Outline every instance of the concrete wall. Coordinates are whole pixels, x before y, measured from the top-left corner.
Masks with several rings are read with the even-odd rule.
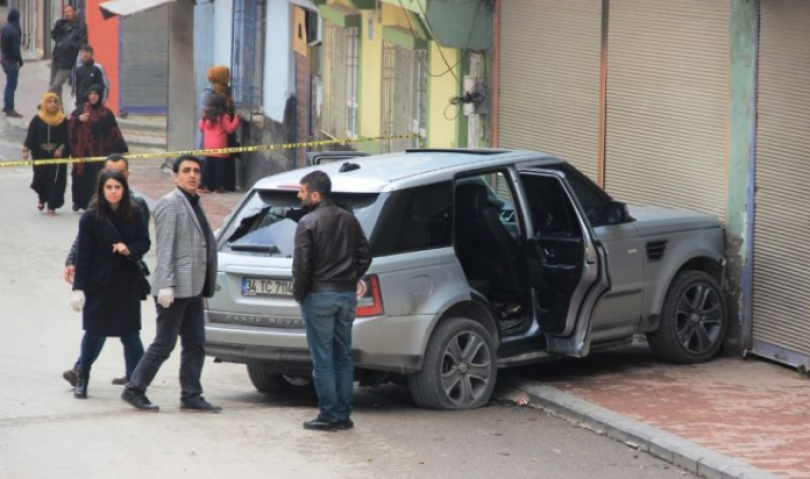
[[[231,65],[231,54],[233,23],[233,0],[214,0],[214,21],[212,34],[213,38],[213,65]]]
[[[169,150],[193,149],[196,131],[194,122],[189,122],[190,118],[195,118],[197,101],[194,86],[195,82],[194,57],[194,0],[179,0],[169,6],[169,27],[170,31],[169,44],[169,102],[167,124],[167,145]]]
[[[450,97],[459,95],[459,86],[455,78],[462,79],[459,58],[459,50],[439,47],[435,42],[429,42],[428,71],[436,76],[428,76],[427,133],[428,147],[441,148],[452,148],[457,147],[457,136],[458,124],[463,118],[460,105],[456,106],[448,106]],[[448,70],[448,64],[453,67],[452,72]]]
[[[265,116],[274,121],[283,121],[285,108],[288,99],[294,95],[295,81],[294,60],[291,47],[292,34],[291,29],[292,7],[287,0],[267,0],[267,23],[264,66],[263,107]]]
[[[360,106],[360,136],[375,137],[380,135],[381,129],[380,125],[381,115],[380,111],[382,87],[382,48],[383,44],[382,27],[378,22],[372,25],[371,33],[369,36],[368,19],[374,17],[374,11],[364,12],[360,35],[361,47],[359,96]],[[370,143],[357,145],[361,148],[373,145]]]

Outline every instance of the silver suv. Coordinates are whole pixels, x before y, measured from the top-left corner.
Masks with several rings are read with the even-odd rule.
[[[626,206],[616,201],[568,163],[538,152],[493,150],[414,150],[400,153],[322,163],[319,167],[333,178],[333,200],[356,215],[368,236],[374,259],[367,276],[358,286],[359,302],[353,332],[354,355],[359,383],[371,386],[393,381],[408,386],[418,406],[442,409],[476,408],[489,402],[499,368],[530,363],[551,356],[584,357],[595,349],[624,343],[643,333],[659,357],[681,364],[710,360],[723,344],[728,322],[721,288],[724,268],[724,233],[715,216],[674,209]],[[219,266],[216,294],[206,304],[206,352],[220,361],[246,364],[251,383],[262,392],[284,392],[303,387],[310,374],[311,362],[299,309],[291,294],[291,267],[296,220],[302,214],[296,197],[298,182],[311,168],[282,173],[261,180],[249,191],[218,234]]]

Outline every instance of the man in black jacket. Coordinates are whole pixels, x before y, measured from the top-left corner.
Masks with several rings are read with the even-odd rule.
[[[79,55],[80,63],[75,66],[72,72],[71,82],[77,107],[86,102],[90,87],[94,85],[98,85],[102,88],[101,99],[102,104],[106,101],[108,93],[108,87],[107,78],[104,69],[100,64],[96,63],[93,57],[93,48],[89,45],[83,45],[80,50]]]
[[[52,55],[50,91],[62,98],[62,89],[65,82],[68,78],[76,62],[81,46],[87,44],[87,32],[86,27],[77,16],[73,6],[68,5],[63,8],[63,18],[57,21],[52,29],[51,36],[55,42]]]
[[[311,211],[300,220],[296,229],[293,262],[293,292],[295,300],[299,302],[304,320],[308,345],[313,359],[313,379],[319,399],[319,414],[315,419],[304,423],[304,429],[327,431],[339,429],[352,429],[354,425],[350,418],[353,395],[352,329],[357,303],[357,285],[372,263],[367,240],[359,222],[351,213],[337,206],[330,200],[332,180],[322,171],[313,171],[300,180],[298,197]]]
[[[0,57],[0,62],[6,75],[6,85],[4,95],[4,105],[3,112],[9,117],[19,118],[23,116],[15,110],[14,97],[18,82],[19,71],[23,64],[23,60],[21,54],[21,28],[19,22],[20,14],[16,8],[12,8],[9,12],[7,18],[7,24],[0,31],[0,42],[2,54]]]

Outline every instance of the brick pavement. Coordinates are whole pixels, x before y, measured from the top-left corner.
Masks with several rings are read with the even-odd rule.
[[[522,376],[556,388],[594,404],[691,441],[699,445],[785,478],[810,478],[810,386],[807,379],[790,369],[756,359],[721,358],[701,365],[679,366],[658,362],[644,344],[612,352],[606,352],[581,360],[566,360],[524,368],[519,371]]]

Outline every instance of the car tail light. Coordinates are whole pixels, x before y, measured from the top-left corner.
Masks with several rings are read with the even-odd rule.
[[[365,317],[376,316],[384,314],[384,310],[378,278],[375,274],[362,279],[359,283],[357,292],[358,298],[356,312],[356,317]]]

